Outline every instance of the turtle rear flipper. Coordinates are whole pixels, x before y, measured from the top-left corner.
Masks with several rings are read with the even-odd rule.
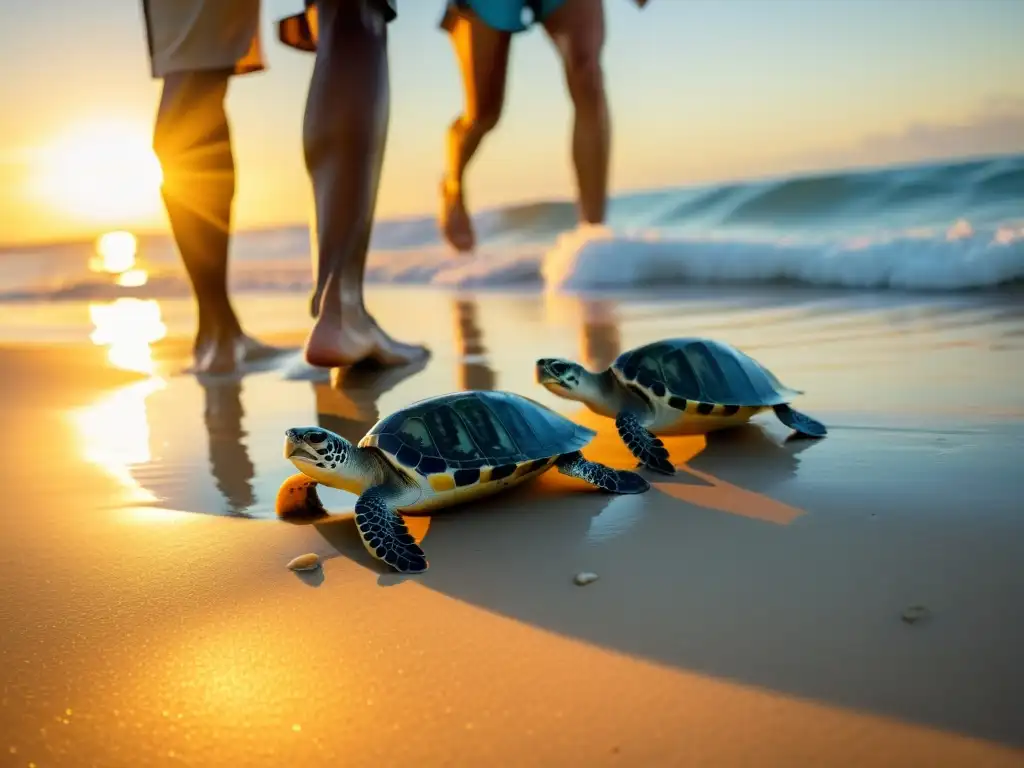
[[[362,542],[371,555],[384,562],[395,570],[402,573],[419,573],[427,570],[428,564],[424,552],[417,544],[402,518],[395,510],[395,501],[402,495],[383,485],[367,489],[356,501],[354,519]]]
[[[774,412],[779,420],[786,426],[803,435],[814,438],[821,438],[827,435],[827,429],[824,424],[792,408],[786,403],[773,406]]]
[[[560,456],[556,462],[556,466],[561,474],[579,479],[610,493],[623,494],[639,494],[651,489],[648,481],[636,472],[617,470],[585,459],[581,452],[577,451]]]
[[[625,411],[618,414],[616,421],[616,426],[620,437],[634,456],[647,468],[666,474],[671,475],[675,473],[675,469],[669,460],[669,454],[662,441],[646,429],[635,414]]]

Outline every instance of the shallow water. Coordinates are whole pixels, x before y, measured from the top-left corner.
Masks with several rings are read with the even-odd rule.
[[[255,765],[422,762],[619,765],[766,764],[1019,765],[1020,761],[1024,583],[1021,565],[1022,321],[1014,297],[919,297],[798,291],[690,292],[576,299],[534,295],[387,290],[372,293],[371,308],[395,334],[429,341],[435,355],[422,371],[384,381],[347,374],[337,385],[294,361],[234,379],[205,381],[180,373],[192,318],[187,302],[94,306],[70,303],[35,317],[38,338],[95,343],[106,349],[3,350],[2,411],[12,457],[0,465],[7,497],[0,548],[0,602],[13,628],[1,636],[0,747],[38,765]],[[514,388],[600,428],[587,453],[617,467],[631,461],[611,426],[536,388],[531,365],[538,354],[565,354],[599,368],[624,347],[661,336],[698,333],[731,341],[755,353],[788,384],[808,391],[798,405],[829,424],[825,441],[792,441],[774,421],[716,436],[665,440],[680,471],[639,497],[609,497],[549,473],[534,486],[426,519],[430,571],[410,580],[383,571],[366,553],[348,519],[291,526],[267,519],[278,481],[292,471],[280,452],[285,427],[317,421],[357,438],[377,416],[418,398],[464,386]],[[261,334],[299,340],[306,325],[303,296],[243,299],[245,323]],[[153,373],[115,390],[109,363]],[[312,551],[324,565],[314,574],[295,575],[285,564]],[[900,617],[910,605],[925,605],[931,616],[911,626]],[[324,493],[332,512],[345,513],[352,497]],[[583,570],[601,577],[583,589],[571,582]]]
[[[848,295],[800,291],[698,292],[661,299],[655,294],[582,299],[551,295],[479,293],[447,294],[420,290],[384,289],[372,293],[371,308],[395,335],[424,340],[434,351],[429,363],[417,369],[334,375],[307,367],[293,351],[271,369],[226,379],[200,379],[180,372],[181,359],[160,360],[160,344],[154,345],[154,378],[117,390],[72,416],[86,454],[133,487],[133,497],[158,506],[215,514],[272,518],[274,494],[281,481],[295,470],[282,456],[283,431],[290,426],[320,424],[356,442],[381,417],[415,400],[460,389],[509,389],[571,415],[579,411],[576,404],[559,399],[533,383],[533,360],[543,356],[564,356],[600,370],[625,349],[660,337],[706,335],[735,344],[768,365],[784,383],[806,392],[797,406],[827,421],[832,432],[824,447],[811,451],[810,483],[846,470],[826,447],[875,441],[881,448],[871,452],[876,482],[883,482],[885,430],[909,430],[920,436],[920,452],[902,462],[903,470],[926,474],[943,461],[943,431],[963,430],[1023,416],[1024,313],[1014,297],[913,298],[891,294]],[[242,302],[242,314],[256,334],[273,329],[300,341],[294,330],[303,326],[300,298],[272,296]],[[44,338],[75,326],[86,307],[70,305],[38,331]],[[189,307],[169,301],[159,305],[170,334],[187,329]],[[956,465],[966,476],[1006,470],[977,463],[987,454],[965,452]],[[324,499],[331,508],[350,508],[354,499],[340,491],[325,490]],[[750,463],[772,466],[766,452],[755,450]],[[704,448],[706,461],[717,455],[717,436]],[[756,420],[777,433],[778,426],[769,414]],[[793,455],[783,475],[805,465]],[[726,439],[723,457],[737,450]]]

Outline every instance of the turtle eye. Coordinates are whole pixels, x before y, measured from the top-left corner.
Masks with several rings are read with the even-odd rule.
[[[328,440],[328,436],[325,432],[313,430],[306,433],[305,437],[308,442],[320,444]]]
[[[552,362],[550,365],[550,371],[557,376],[561,376],[565,374],[569,367],[565,363],[559,362]]]

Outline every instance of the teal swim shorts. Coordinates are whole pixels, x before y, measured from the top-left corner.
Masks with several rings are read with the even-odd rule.
[[[472,10],[485,24],[496,30],[514,33],[526,31],[532,24],[542,22],[564,4],[565,0],[449,0],[440,26],[446,30],[450,29],[456,13],[460,10]]]

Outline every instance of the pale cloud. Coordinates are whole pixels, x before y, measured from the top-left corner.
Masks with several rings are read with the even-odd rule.
[[[974,114],[957,123],[935,123],[913,122],[897,133],[867,135],[855,145],[801,156],[798,163],[802,166],[832,167],[893,164],[945,159],[1020,153],[1024,152],[1024,96],[999,96],[987,99]]]

